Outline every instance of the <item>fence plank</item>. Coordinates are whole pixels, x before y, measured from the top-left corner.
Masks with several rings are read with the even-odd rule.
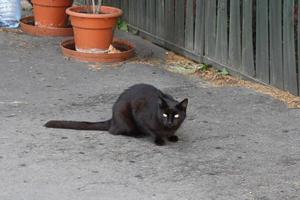
[[[300,0],[295,4],[296,0],[182,0],[119,0],[115,3],[129,9],[124,16],[128,20],[131,25],[136,26],[143,31],[150,33],[149,37],[159,43],[182,53],[190,56],[191,58],[209,60],[219,66],[229,67],[234,71],[239,71],[249,76],[284,89],[296,94],[300,93],[299,85],[300,79],[300,61],[300,21],[300,17],[298,14],[298,26],[296,26],[293,13],[299,4],[300,6]],[[295,39],[295,27],[297,27],[298,39]],[[106,2],[115,2],[112,0],[106,0]]]
[[[298,8],[297,12],[298,16],[297,21],[298,19],[298,39],[297,37],[298,45],[297,43],[298,47],[298,60],[297,58],[298,64],[298,96],[300,93],[300,14],[299,10],[300,6],[300,0],[298,0],[298,5],[297,10]]]
[[[240,68],[241,64],[241,19],[240,0],[231,0],[230,3],[230,21],[229,40],[229,63],[231,67],[236,68]]]
[[[257,10],[256,17],[256,77],[260,80],[265,81],[263,82],[269,83],[269,50],[268,46],[269,46],[268,40],[269,42],[268,31],[268,0],[259,0],[257,1],[256,2],[256,12]]]
[[[218,7],[217,26],[216,46],[215,53],[215,59],[216,59],[223,64],[227,64],[228,52],[228,30],[227,32],[228,24],[227,5],[227,0],[218,0]]]
[[[161,38],[163,38],[165,34],[164,32],[165,30],[165,0],[156,0],[156,35]]]
[[[129,20],[131,25],[135,25],[135,17],[134,6],[134,2],[135,4],[134,0],[129,0],[129,12],[128,10],[129,16]]]
[[[146,19],[145,15],[146,13],[146,0],[138,0],[137,3],[137,13],[139,13],[137,17],[138,17],[138,27],[142,29],[145,29],[146,27],[145,21]]]
[[[121,0],[115,0],[115,7],[116,7],[120,8],[121,6]]]
[[[205,55],[209,57],[214,58],[215,56],[216,36],[216,0],[211,0],[207,1],[207,0],[205,2],[205,26]]]
[[[273,1],[269,1],[269,8],[270,12],[269,16],[270,30],[269,29],[270,37],[270,82],[271,84],[280,88],[283,89],[283,73],[282,42],[282,22],[281,24],[282,18],[282,0],[271,0]]]
[[[168,39],[169,41],[174,42],[175,40],[175,28],[174,30],[175,22],[175,12],[174,14],[175,5],[174,0],[165,0],[165,24],[166,22],[165,30],[166,36],[165,34],[164,39]]]
[[[128,1],[130,0],[121,0],[121,5],[120,6],[123,11],[123,17],[127,22],[129,19],[129,15],[128,12],[129,14],[128,10],[129,2]]]
[[[146,20],[145,24],[147,28],[146,29],[149,33],[154,34],[155,34],[155,30],[156,24],[155,26],[156,16],[156,1],[154,0],[148,1],[150,0],[146,0]]]
[[[194,4],[194,0],[187,0],[186,3],[186,11],[185,28],[185,48],[190,49],[188,50],[193,50],[194,48],[194,27],[195,29],[194,25],[195,19],[194,20],[195,13],[194,15],[194,10],[197,9],[196,5]]]
[[[289,91],[293,94],[298,94],[297,81],[296,60],[295,56],[296,54],[295,49],[294,28],[294,1],[292,0],[284,0],[283,5],[283,55],[284,77],[284,89],[288,90]]]
[[[253,23],[252,19],[253,17],[252,12],[253,14],[253,1],[251,0],[244,0],[243,3],[243,13],[242,34],[242,66],[241,68],[242,72],[252,77],[254,77],[255,76],[254,59],[253,36]]]
[[[133,24],[137,27],[139,27],[140,23],[140,19],[139,4],[140,0],[133,0],[134,4],[133,6],[135,17],[135,24]]]
[[[139,25],[139,15],[140,13],[138,11],[138,1],[140,0],[133,0],[134,6],[133,4],[134,19],[134,24],[137,28]]]
[[[205,25],[205,0],[196,0],[196,4],[195,25],[195,34],[194,47],[195,53],[201,56],[205,55],[204,54],[204,37],[205,29],[204,31]]]
[[[176,0],[174,1],[173,1],[175,5],[175,11],[174,15],[175,15],[174,19],[175,19],[174,25],[175,37],[174,43],[175,43],[181,46],[184,46],[185,38],[185,5],[186,7],[185,1],[187,0]]]

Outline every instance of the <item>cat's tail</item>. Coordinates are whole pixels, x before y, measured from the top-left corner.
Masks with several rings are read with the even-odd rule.
[[[52,121],[48,121],[44,126],[48,128],[57,128],[66,129],[85,130],[96,130],[105,131],[109,130],[111,122],[111,120],[104,121],[100,122],[93,122],[75,121],[68,121],[50,120]]]

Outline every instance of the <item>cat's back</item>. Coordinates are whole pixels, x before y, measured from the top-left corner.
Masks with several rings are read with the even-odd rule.
[[[149,84],[137,84],[132,86],[126,90],[121,94],[120,98],[131,100],[139,99],[143,98],[144,99],[150,99],[157,98],[163,94],[160,90],[153,86]]]
[[[151,85],[147,84],[136,84],[127,89],[122,93],[114,104],[113,107],[113,113],[115,113],[115,115],[119,115],[116,113],[125,113],[132,112],[132,109],[137,110],[139,110],[155,106],[155,101],[156,103],[160,95],[161,96],[162,92],[158,89]]]

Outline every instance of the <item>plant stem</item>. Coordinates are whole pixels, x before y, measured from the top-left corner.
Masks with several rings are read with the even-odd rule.
[[[96,9],[95,11],[96,5],[95,4],[95,0],[92,0],[92,4],[93,14],[96,14]]]
[[[99,14],[101,13],[101,10],[102,0],[98,0],[98,4],[96,9],[96,13]]]

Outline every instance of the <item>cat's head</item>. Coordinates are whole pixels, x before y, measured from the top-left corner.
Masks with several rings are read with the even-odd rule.
[[[186,116],[186,111],[188,103],[188,99],[184,99],[184,100],[180,102],[174,101],[166,101],[165,99],[161,98],[160,97],[159,104],[159,108],[158,117],[163,126],[169,129],[177,129],[181,124],[184,120]]]

